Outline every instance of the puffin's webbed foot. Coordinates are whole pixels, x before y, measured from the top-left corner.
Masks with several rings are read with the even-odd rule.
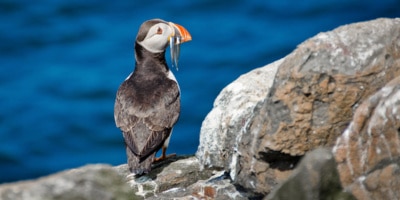
[[[162,155],[160,157],[156,158],[154,158],[153,163],[162,161],[168,159],[172,157],[175,157],[176,155],[175,153],[167,155],[166,156],[166,152],[167,148],[166,147],[162,147]]]
[[[176,155],[174,152],[173,154],[165,155],[163,155],[159,157],[154,159],[153,163],[162,161],[168,159],[172,157],[175,157]]]

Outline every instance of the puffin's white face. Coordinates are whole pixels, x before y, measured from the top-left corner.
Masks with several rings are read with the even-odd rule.
[[[150,28],[146,36],[143,41],[139,42],[139,44],[149,51],[153,53],[159,53],[164,51],[168,44],[169,40],[172,35],[174,35],[174,30],[172,27],[165,23],[157,23]]]

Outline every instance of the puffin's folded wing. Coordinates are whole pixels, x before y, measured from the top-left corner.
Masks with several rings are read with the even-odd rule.
[[[179,116],[180,110],[180,100],[179,98],[180,94],[179,89],[176,83],[172,83],[170,89],[163,98],[163,100],[158,102],[157,108],[153,114],[143,120],[146,127],[152,131],[145,144],[140,152],[140,160],[145,159],[149,155],[154,152],[160,149],[164,143],[166,139],[170,136],[173,126],[176,122]]]
[[[132,136],[133,136],[133,133],[131,132],[123,132],[123,135],[126,146],[131,150],[131,152],[137,156],[140,156],[139,148],[138,147],[135,142],[135,141]]]
[[[128,84],[127,86],[126,82],[124,82],[120,87],[117,93],[114,108],[114,117],[116,124],[117,127],[120,128],[123,134],[126,146],[132,151],[132,153],[138,156],[140,152],[139,148],[136,144],[134,137],[134,129],[135,131],[137,124],[138,126],[139,118],[135,115],[131,115],[129,111],[131,108],[132,110],[131,103],[131,98],[127,95],[126,95],[125,91],[130,89]]]
[[[130,131],[132,127],[136,126],[137,121],[138,123],[138,118],[136,115],[132,115],[131,116],[130,111],[132,108],[132,95],[129,95],[131,94],[125,91],[131,91],[131,86],[126,83],[126,80],[120,87],[117,92],[116,98],[114,106],[114,117],[116,125],[119,128],[124,132],[126,132]]]
[[[140,160],[141,161],[145,160],[147,157],[156,151],[160,149],[164,142],[170,134],[170,133],[172,129],[171,128],[160,131],[156,131],[152,132],[152,133],[146,142],[141,151],[139,156]]]
[[[180,93],[179,88],[176,82],[171,80],[165,81],[169,86],[164,88],[166,91],[162,94],[164,94],[157,103],[155,107],[156,109],[152,112],[150,116],[145,119],[145,123],[153,130],[163,130],[167,128],[172,128],[177,121],[179,117],[180,111]]]

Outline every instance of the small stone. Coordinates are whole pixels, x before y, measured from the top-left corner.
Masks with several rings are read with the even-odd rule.
[[[289,199],[304,200],[334,199],[349,200],[355,199],[350,193],[344,192],[341,186],[339,175],[336,169],[336,164],[333,155],[329,149],[318,148],[307,153],[300,163],[287,180],[275,187],[273,191],[268,195],[266,199],[271,200],[285,200]]]

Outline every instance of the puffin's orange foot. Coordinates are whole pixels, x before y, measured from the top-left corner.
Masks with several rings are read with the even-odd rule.
[[[174,157],[177,155],[175,153],[167,155],[163,154],[159,157],[154,159],[153,162],[153,163],[162,161],[168,159],[172,157]]]

